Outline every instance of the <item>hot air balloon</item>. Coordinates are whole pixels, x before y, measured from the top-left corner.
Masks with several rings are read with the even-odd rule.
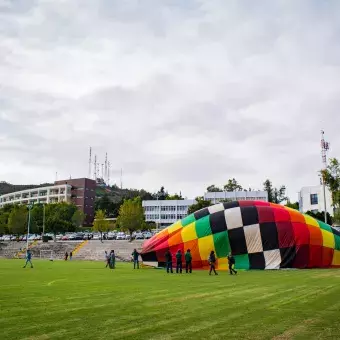
[[[199,210],[158,233],[144,243],[141,255],[144,262],[153,263],[158,266],[163,266],[165,262],[164,254],[169,249],[174,256],[179,249],[184,253],[187,249],[191,250],[193,268],[208,268],[208,261],[209,253],[214,250],[217,257],[217,270],[227,270],[227,257],[230,252],[234,255],[236,261],[235,268],[240,269],[320,268],[340,267],[340,232],[330,226],[307,215],[302,214],[296,210],[272,203],[257,201],[238,201],[236,202],[221,203]]]

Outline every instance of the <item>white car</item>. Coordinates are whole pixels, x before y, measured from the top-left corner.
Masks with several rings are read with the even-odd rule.
[[[117,235],[116,240],[126,240],[126,236],[125,233],[121,232],[120,231]]]
[[[95,234],[92,239],[95,240],[100,240],[101,239],[99,234]]]
[[[152,233],[148,232],[146,232],[145,234],[144,232],[144,237],[145,239],[149,239],[153,236]]]

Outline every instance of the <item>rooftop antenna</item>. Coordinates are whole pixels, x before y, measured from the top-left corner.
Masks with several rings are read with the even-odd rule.
[[[102,162],[101,167],[101,175],[103,176],[101,176],[104,181],[104,165]]]
[[[91,178],[91,167],[92,163],[91,165],[92,161],[92,147],[90,147],[89,154],[89,165],[88,174],[88,178]]]
[[[325,131],[321,130],[321,151],[323,167],[324,172],[327,168],[327,152],[329,149],[330,145],[329,143],[325,141],[324,136],[324,132]],[[324,215],[325,223],[327,223],[327,214],[326,195],[326,186],[323,171],[322,174],[322,183],[323,187],[324,205]]]

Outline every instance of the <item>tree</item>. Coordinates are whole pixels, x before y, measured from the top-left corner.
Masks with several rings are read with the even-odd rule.
[[[207,188],[207,192],[222,192],[223,190],[217,187],[213,184],[213,185],[208,186]]]
[[[264,185],[264,189],[268,194],[268,200],[269,202],[279,204],[284,201],[287,200],[286,193],[286,188],[284,185],[279,188],[273,188],[272,182],[268,179],[262,184]]]
[[[25,231],[27,227],[27,223],[28,211],[26,206],[15,206],[12,210],[9,215],[8,222],[8,228],[11,234],[16,235],[24,234]]]
[[[178,196],[178,194],[170,195],[169,194],[166,198],[166,200],[183,200],[183,198],[181,194],[181,192]]]
[[[242,191],[243,189],[241,185],[237,182],[235,178],[231,178],[233,179],[229,179],[227,184],[224,185],[224,190],[228,192],[238,191]]]
[[[74,212],[74,213],[71,220],[73,225],[75,226],[75,228],[81,227],[83,225],[85,218],[85,214],[83,212],[78,209]]]
[[[58,233],[62,233],[68,231],[73,231],[75,230],[74,226],[72,222],[72,218],[74,214],[78,209],[74,204],[70,204],[65,202],[61,202],[63,203],[47,204],[45,207],[45,212],[46,220],[45,224],[46,228],[46,231],[51,232],[55,235]]]
[[[331,192],[334,211],[334,218],[335,222],[340,222],[340,165],[339,161],[335,158],[333,158],[329,160],[329,164],[327,168],[327,169],[321,171],[322,179],[323,179],[325,184]]]
[[[155,194],[153,195],[155,199],[162,200],[166,200],[169,195],[167,191],[166,192],[164,186],[162,186],[159,191]]]
[[[208,207],[212,205],[211,201],[205,200],[204,201],[204,197],[196,197],[196,203],[190,206],[189,205],[188,211],[188,215],[193,213],[197,211],[206,207]]]
[[[10,214],[11,213],[6,211],[2,208],[1,210],[0,208],[0,234],[7,234],[9,232],[8,227],[8,219]]]
[[[106,220],[105,212],[102,210],[98,210],[95,215],[95,218],[93,226],[93,230],[96,232],[100,232],[101,236],[101,242],[103,242],[102,237],[103,232],[104,232],[108,231],[109,223],[110,222]]]
[[[296,210],[299,210],[299,202],[297,202],[293,203],[288,200],[287,201],[287,202],[285,206]]]
[[[138,196],[137,198],[126,200],[124,202],[120,208],[118,217],[117,222],[121,229],[129,232],[131,237],[130,242],[132,239],[132,233],[135,231],[144,229],[145,223],[144,217],[144,213],[141,200]]]

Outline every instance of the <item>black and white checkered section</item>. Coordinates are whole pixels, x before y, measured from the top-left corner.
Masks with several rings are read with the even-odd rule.
[[[279,269],[282,265],[282,260],[278,237],[277,228],[275,222],[259,223],[258,212],[256,206],[250,206],[240,207],[237,201],[228,203],[222,203],[200,210],[194,214],[196,220],[209,215],[211,229],[213,234],[220,232],[227,231],[231,248],[234,255],[241,255],[248,254],[251,268],[256,269]]]

